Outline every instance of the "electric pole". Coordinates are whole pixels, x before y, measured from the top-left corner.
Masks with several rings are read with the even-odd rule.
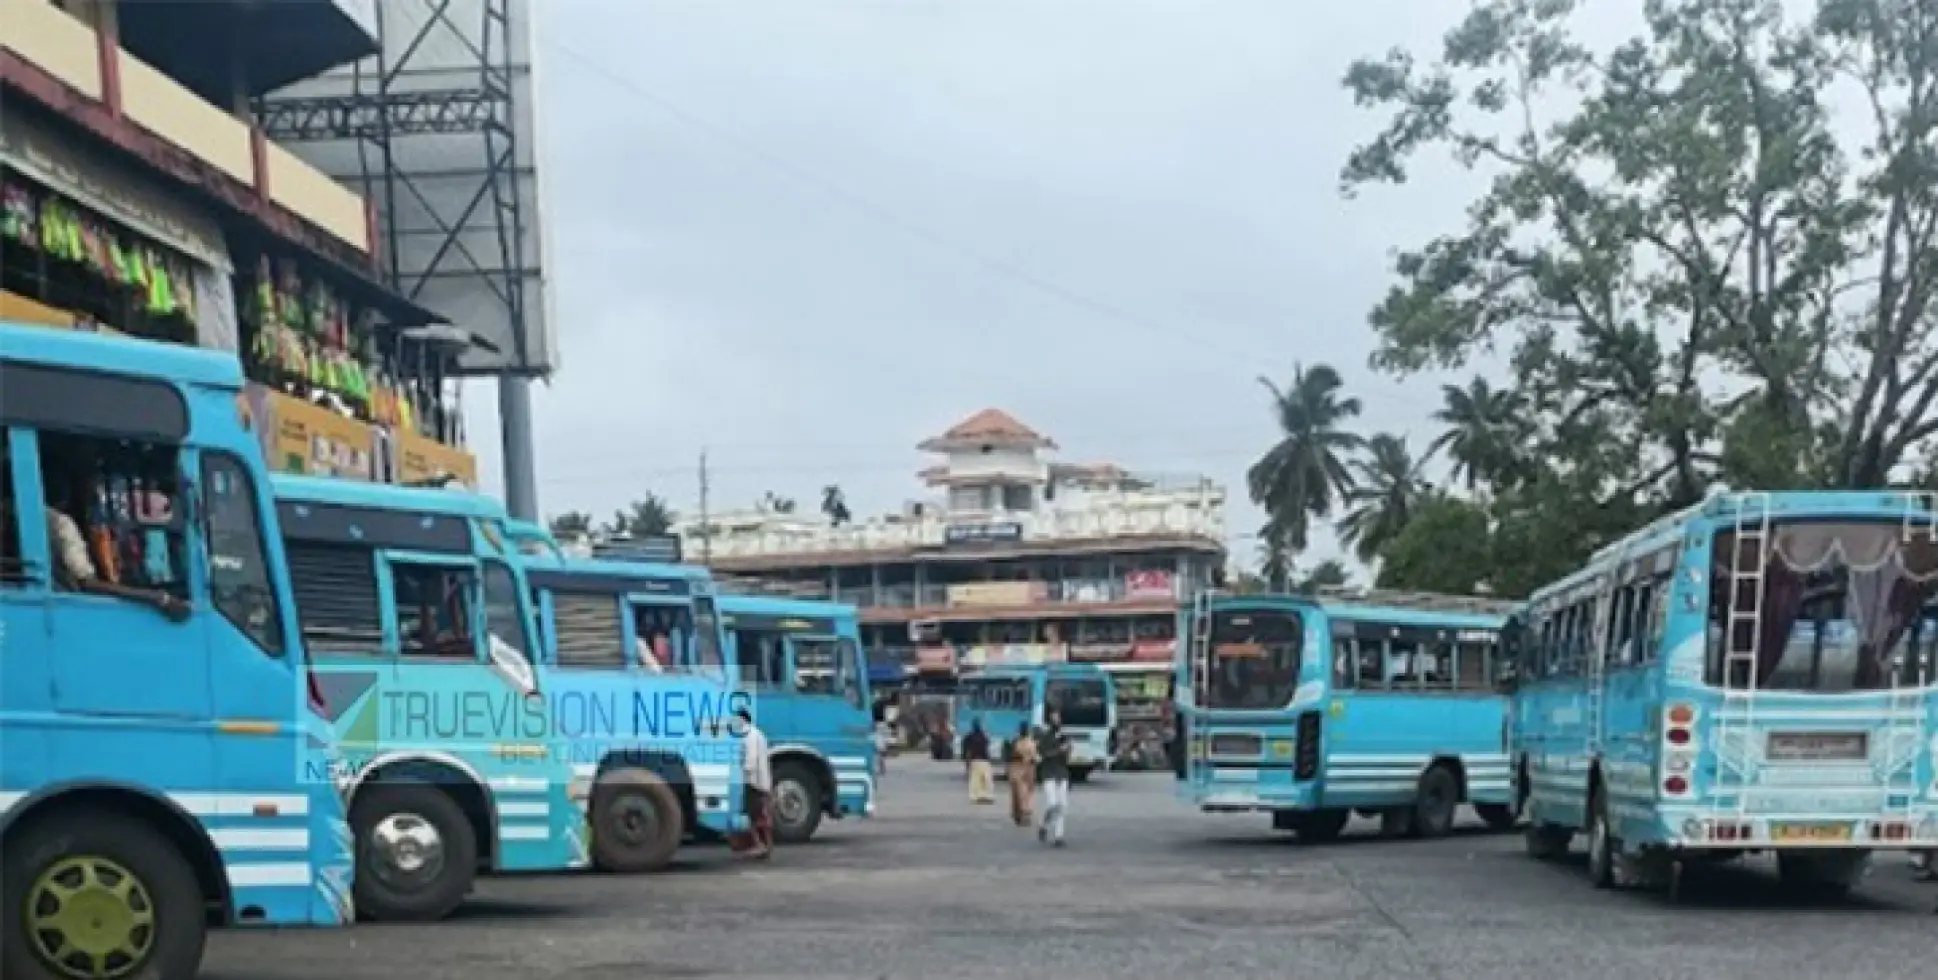
[[[701,561],[702,565],[710,565],[710,552],[711,530],[709,504],[710,483],[707,452],[704,447],[700,452],[698,474],[699,486]]]

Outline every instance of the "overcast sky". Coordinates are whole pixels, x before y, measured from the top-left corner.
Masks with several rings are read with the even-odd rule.
[[[1001,407],[1060,442],[1066,461],[1110,460],[1138,470],[1207,473],[1230,487],[1234,557],[1251,562],[1260,514],[1244,497],[1243,473],[1276,432],[1259,373],[1286,381],[1296,361],[1333,363],[1365,403],[1365,429],[1409,433],[1416,451],[1432,438],[1439,378],[1400,383],[1367,370],[1366,312],[1386,286],[1388,250],[1454,227],[1474,185],[1449,167],[1349,202],[1337,190],[1337,173],[1348,151],[1381,121],[1354,106],[1338,82],[1350,59],[1400,45],[1426,53],[1466,5],[1427,0],[1325,4],[1284,0],[915,0],[768,2],[548,0],[542,3],[546,207],[563,370],[536,394],[540,505],[547,515],[578,508],[602,516],[649,489],[683,510],[696,504],[700,448],[710,446],[715,507],[745,506],[770,489],[813,507],[823,484],[841,483],[858,515],[888,509],[920,494],[918,441],[987,406]],[[499,486],[496,404],[488,388],[469,394],[473,435],[491,487]]]

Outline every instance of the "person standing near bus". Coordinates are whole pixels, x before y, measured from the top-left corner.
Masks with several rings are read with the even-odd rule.
[[[991,804],[995,803],[993,773],[990,754],[990,740],[980,719],[975,719],[963,742],[963,754],[969,770],[969,795],[974,804]]]
[[[1069,791],[1069,761],[1071,746],[1061,724],[1060,714],[1055,709],[1046,710],[1044,731],[1036,740],[1039,759],[1037,773],[1043,797],[1043,820],[1038,829],[1038,841],[1050,841],[1054,847],[1063,847]]]
[[[743,706],[735,713],[745,726],[742,744],[746,803],[754,845],[748,854],[749,858],[762,859],[770,856],[774,845],[771,806],[773,780],[767,739],[757,726],[749,709]]]

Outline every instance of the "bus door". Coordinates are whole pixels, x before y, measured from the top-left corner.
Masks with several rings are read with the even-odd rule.
[[[752,617],[745,626],[737,625],[730,628],[728,644],[732,654],[731,659],[743,688],[753,694],[756,723],[774,744],[784,737],[791,740],[795,732],[795,694],[786,633],[764,623],[760,617]]]
[[[859,647],[854,639],[827,635],[794,633],[787,635],[787,665],[794,689],[792,729],[796,737],[814,744],[836,739],[867,738],[872,730]]]
[[[209,617],[164,616],[164,603],[185,610],[191,599],[191,566],[206,556],[199,540],[191,544],[185,501],[193,495],[188,473],[198,454],[172,445],[129,438],[106,439],[15,428],[9,440],[23,517],[42,516],[41,520],[22,520],[22,544],[29,559],[23,599],[42,602],[45,617],[41,629],[49,641],[53,706],[57,711],[89,715],[207,719],[215,713],[209,662]],[[101,587],[72,588],[65,568],[83,562]],[[77,532],[64,549],[54,533],[59,526]],[[207,751],[205,742],[200,749],[172,746],[160,751]]]

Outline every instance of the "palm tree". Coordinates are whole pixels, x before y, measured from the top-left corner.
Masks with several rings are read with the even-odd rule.
[[[1308,595],[1317,595],[1322,589],[1332,587],[1342,587],[1350,585],[1351,575],[1345,565],[1337,559],[1325,559],[1315,566],[1308,572],[1299,575],[1292,589],[1296,593]]]
[[[1267,590],[1274,592],[1286,592],[1292,571],[1292,553],[1286,543],[1286,531],[1275,522],[1269,521],[1260,531],[1259,562],[1260,571],[1258,576]]]
[[[1450,426],[1428,447],[1428,458],[1444,447],[1453,463],[1452,478],[1473,492],[1480,483],[1498,487],[1516,482],[1527,472],[1524,449],[1530,435],[1527,425],[1527,400],[1522,393],[1509,389],[1494,390],[1485,378],[1476,376],[1465,386],[1443,385],[1444,407],[1434,413],[1435,420]]]
[[[1280,438],[1248,471],[1247,478],[1251,499],[1265,509],[1286,550],[1299,553],[1307,547],[1310,518],[1328,516],[1335,500],[1344,497],[1354,483],[1345,459],[1362,443],[1358,436],[1339,427],[1362,411],[1359,399],[1339,396],[1343,381],[1332,367],[1320,363],[1309,370],[1296,364],[1292,386],[1283,390],[1266,377],[1258,380],[1271,392]]]
[[[617,512],[607,528],[611,533],[635,538],[658,537],[668,534],[672,526],[672,514],[664,501],[655,494],[649,492],[625,509]]]
[[[823,488],[821,504],[821,512],[828,517],[832,526],[838,527],[851,521],[852,515],[845,501],[845,495],[840,485],[828,485]]]
[[[770,513],[781,515],[789,515],[794,513],[797,507],[796,501],[791,498],[780,495],[773,491],[767,491],[757,504],[757,509]]]
[[[1384,546],[1404,529],[1427,486],[1421,472],[1421,463],[1411,456],[1404,438],[1382,433],[1369,440],[1367,456],[1351,460],[1349,465],[1355,476],[1355,486],[1347,493],[1346,500],[1351,509],[1335,526],[1342,543],[1351,547],[1360,561],[1371,563]]]

